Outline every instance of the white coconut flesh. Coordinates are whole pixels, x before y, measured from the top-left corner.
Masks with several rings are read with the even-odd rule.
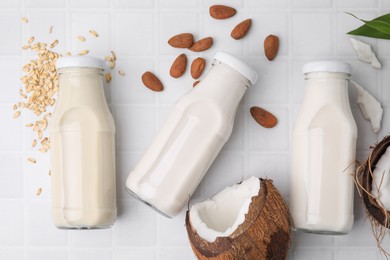
[[[373,172],[372,193],[373,196],[378,198],[377,203],[382,206],[388,211],[390,211],[390,154],[390,145],[386,150],[386,151],[381,157],[377,163]],[[379,187],[379,192],[378,190]]]
[[[233,185],[224,189],[209,199],[205,201],[195,204],[191,207],[190,214],[190,222],[193,229],[200,237],[209,242],[214,242],[217,237],[227,237],[233,233],[245,220],[245,215],[248,211],[253,197],[258,195],[260,187],[260,181],[257,177],[252,177],[239,184]]]

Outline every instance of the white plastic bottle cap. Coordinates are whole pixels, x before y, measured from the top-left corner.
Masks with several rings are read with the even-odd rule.
[[[58,69],[65,68],[78,67],[99,68],[104,70],[106,67],[104,60],[103,60],[99,58],[88,56],[65,56],[67,57],[62,57],[57,60],[56,64],[56,68]]]
[[[338,61],[326,60],[324,61],[315,61],[306,63],[303,67],[303,74],[305,74],[313,72],[332,72],[345,73],[350,75],[352,70],[350,65],[347,63]]]
[[[221,52],[217,52],[214,58],[214,59],[226,64],[236,70],[248,79],[251,83],[251,85],[255,84],[257,81],[258,76],[257,75],[256,71],[252,68],[246,63],[232,55],[228,53],[219,51]]]

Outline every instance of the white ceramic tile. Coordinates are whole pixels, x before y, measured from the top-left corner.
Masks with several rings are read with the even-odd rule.
[[[328,8],[332,6],[332,0],[294,0],[293,2],[293,6],[299,8]]]
[[[330,235],[326,235],[326,236],[319,234],[314,234],[298,231],[294,233],[292,233],[292,235],[294,242],[293,242],[295,246],[300,247],[309,247],[307,248],[314,247],[329,247],[334,246],[335,242],[334,236]]]
[[[302,72],[303,65],[309,61],[295,61],[292,66],[292,70],[291,75],[292,73],[292,82],[291,91],[292,99],[293,103],[297,104],[301,104],[304,98],[305,90],[305,83],[304,76]]]
[[[266,61],[269,63],[279,60],[279,56],[283,56],[288,55],[288,51],[290,43],[287,29],[289,21],[286,14],[282,13],[270,12],[259,12],[253,11],[248,14],[248,17],[252,18],[252,26],[247,36],[243,38],[244,42],[244,54],[248,56],[261,56],[260,61]],[[276,57],[272,62],[268,62],[265,56],[264,51],[263,45],[265,38],[269,35],[275,35],[279,37],[279,48],[278,53]]]
[[[80,8],[91,8],[89,7],[98,8],[106,8],[110,7],[111,0],[70,0],[70,5],[71,7]]]
[[[0,250],[0,259],[15,260],[23,260],[23,248],[6,248]]]
[[[158,237],[159,245],[166,247],[179,247],[190,246],[185,226],[185,212],[188,208],[184,208],[180,214],[175,217],[171,219],[165,217],[158,214]]]
[[[20,55],[22,51],[22,44],[21,40],[22,32],[22,26],[21,17],[22,17],[20,13],[8,12],[10,13],[0,13],[0,35],[7,36],[2,38],[0,42],[0,55]]]
[[[66,248],[61,249],[55,248],[57,249],[45,248],[33,248],[35,249],[30,249],[26,251],[26,259],[29,260],[54,260],[52,259],[61,260],[67,260],[68,258],[68,252]]]
[[[161,248],[158,252],[160,259],[165,260],[163,259],[176,260],[182,260],[184,259],[193,260],[197,259],[192,251],[192,250],[187,247],[185,248],[180,248],[175,247],[171,248]]]
[[[213,163],[209,170],[203,179],[201,183],[203,193],[202,195],[204,199],[208,198],[219,192],[226,187],[233,185],[240,182],[245,179],[246,179],[244,169],[244,159],[241,153],[236,153],[224,152],[219,154],[217,158]]]
[[[212,0],[214,1],[207,0],[203,0],[202,3],[203,7],[207,8],[207,11],[209,7],[213,5],[226,5],[232,7],[236,9],[238,9],[244,5],[244,0],[237,0],[233,2],[234,1],[227,2],[223,0]]]
[[[372,8],[377,7],[378,3],[378,0],[364,1],[366,0],[355,0],[353,3],[353,7],[356,8]],[[347,0],[338,0],[340,1],[336,1],[335,4],[336,7],[340,7],[351,8],[351,2]]]
[[[141,260],[139,259],[146,260],[153,260],[157,259],[157,254],[155,250],[150,248],[118,248],[116,251],[114,260]]]
[[[135,60],[133,59],[119,59],[116,64],[116,68],[125,72],[126,76],[122,77],[118,75],[116,71],[113,72],[114,78],[114,83],[112,88],[116,92],[115,97],[115,104],[153,104],[154,102],[156,93],[144,86],[141,79],[142,75],[145,71],[154,70],[154,63],[152,60],[140,59]]]
[[[117,167],[116,171],[117,177],[117,198],[122,199],[129,199],[133,197],[126,191],[125,186],[126,180],[128,176],[131,171],[135,166],[141,157],[142,153],[117,153],[116,158],[116,163]]]
[[[390,105],[390,74],[388,73],[381,73],[382,83],[382,92],[380,96],[378,96],[382,101],[388,105]],[[390,63],[390,61],[387,60],[383,62],[384,67],[385,66],[388,66]]]
[[[70,52],[75,55],[81,51],[87,49],[90,55],[100,57],[102,58],[106,55],[110,55],[111,46],[110,42],[111,38],[110,22],[110,18],[109,14],[105,13],[92,14],[87,12],[83,13],[75,13],[71,16],[72,26],[72,31],[71,38],[67,40],[70,41],[71,47]],[[80,35],[86,38],[86,42],[80,42],[76,37]],[[99,35],[99,37],[92,36],[89,32],[91,30],[95,30]]]
[[[372,260],[381,259],[378,254],[378,250],[374,249],[369,249],[365,248],[365,249],[356,248],[352,249],[342,249],[338,252],[337,256],[339,260],[346,259],[363,260],[368,259]]]
[[[117,129],[116,140],[117,147],[120,151],[132,149],[144,151],[152,139],[154,132],[155,113],[153,108],[133,107],[122,107],[117,109],[116,118],[116,125]]]
[[[15,111],[12,110],[12,106],[7,105],[5,106],[0,106],[0,117],[1,125],[7,127],[0,127],[0,150],[17,151],[21,150],[22,146],[22,121],[23,111],[21,114],[20,118],[16,119],[12,118]]]
[[[245,3],[246,7],[251,8],[255,7],[256,8],[279,8],[277,9],[287,8],[288,6],[288,1],[286,0],[266,0],[262,1],[250,0],[246,0]]]
[[[377,97],[379,93],[378,79],[378,75],[379,71],[378,70],[373,68],[368,64],[356,59],[352,60],[346,60],[352,67],[352,74],[351,79],[358,83],[360,85],[370,93],[374,96]]]
[[[108,247],[112,246],[112,229],[102,229],[100,230],[73,230],[69,232],[69,242],[72,247],[87,247],[91,248],[96,247],[102,248],[103,247]]]
[[[194,0],[188,0],[184,1],[180,0],[160,0],[160,4],[159,2],[160,7],[169,9],[173,9],[192,8],[197,8],[198,6],[198,2],[200,1]]]
[[[334,260],[334,256],[332,252],[332,251],[323,250],[315,249],[311,249],[309,250],[300,248],[296,248],[289,256],[288,259],[291,260],[311,260],[315,259],[326,260]]]
[[[149,0],[137,1],[119,0],[115,0],[114,2],[114,6],[118,8],[130,8],[134,9],[141,8],[141,9],[148,8],[154,8],[156,0]]]
[[[17,8],[21,6],[21,0],[4,0],[0,1],[0,8]]]
[[[156,246],[156,217],[157,213],[151,209],[151,208],[139,201],[133,200],[127,200],[123,202],[123,207],[122,211],[117,220],[117,222],[113,228],[113,232],[114,242],[116,246],[121,247],[126,247],[130,246],[135,247]]]
[[[113,30],[114,34],[114,46],[117,54],[122,55],[141,55],[141,56],[154,54],[154,43],[156,39],[154,26],[155,22],[155,16],[151,13],[142,13],[138,12],[136,13],[123,13],[115,15],[115,21]]]
[[[288,156],[284,154],[267,155],[253,154],[249,158],[249,163],[248,176],[255,176],[261,178],[267,178],[272,179],[275,186],[280,192],[284,197],[288,197],[290,188],[289,187],[290,172],[289,170],[290,168]]]
[[[66,6],[66,1],[64,0],[26,0],[27,4],[26,6],[32,8],[62,8]]]
[[[113,256],[113,254],[111,250],[107,249],[93,249],[95,250],[87,249],[74,249],[72,250],[71,250],[69,259],[72,260],[83,260],[87,259],[106,260],[111,260]]]
[[[258,75],[258,82],[253,86],[249,88],[245,96],[245,103],[250,105],[261,104],[283,104],[288,102],[289,90],[289,84],[288,63],[285,61],[276,61],[270,62],[251,62],[252,67],[257,71]]]
[[[333,18],[331,14],[323,13],[294,13],[292,17],[292,27],[293,33],[291,42],[292,46],[293,54],[298,56],[328,56],[332,55],[332,30]]]
[[[27,210],[26,215],[27,233],[26,231],[27,241],[28,245],[35,246],[42,246],[46,247],[59,246],[66,246],[68,243],[68,232],[64,230],[57,229],[54,224],[51,217],[51,205],[49,200],[32,200],[27,204],[26,202],[25,206]]]
[[[160,34],[158,39],[159,43],[158,46],[160,55],[167,54],[174,56],[184,52],[185,53],[189,53],[189,50],[185,49],[178,48],[174,48],[168,44],[168,40],[173,36],[177,34],[184,33],[193,33],[195,41],[204,36],[199,34],[199,19],[197,14],[191,11],[187,11],[182,13],[163,13],[159,15],[159,24]],[[180,2],[186,2],[185,0]]]
[[[258,105],[265,109],[273,114],[277,117],[278,121],[276,126],[272,128],[265,128],[258,124],[252,117],[249,111],[246,114],[247,123],[247,127],[249,127],[249,148],[252,150],[265,151],[269,151],[271,150],[276,151],[287,150],[289,146],[288,142],[289,138],[289,132],[288,128],[289,122],[287,109],[267,106]]]
[[[47,153],[44,154],[35,152],[31,152],[25,154],[22,159],[23,165],[24,191],[25,197],[33,199],[49,199],[51,196],[51,176],[49,176],[50,166],[50,155]],[[36,159],[35,165],[26,159],[30,157]],[[36,196],[36,191],[40,188],[42,188],[42,193],[38,196]]]
[[[22,158],[21,154],[8,153],[0,152],[0,163],[1,167],[0,176],[0,198],[21,198],[23,195],[23,177]]]
[[[23,227],[23,204],[21,200],[12,199],[8,200],[0,199],[0,207],[2,210],[2,214],[0,214],[0,220],[2,224],[0,227],[0,246],[16,246],[23,245],[23,238],[24,234]]]
[[[4,59],[0,59],[0,77],[2,80],[2,84],[0,84],[0,92],[3,93],[0,97],[0,103],[8,103],[12,104],[20,100],[19,94],[19,90],[21,83],[20,79],[21,75],[20,71],[22,66],[21,62],[17,60]]]

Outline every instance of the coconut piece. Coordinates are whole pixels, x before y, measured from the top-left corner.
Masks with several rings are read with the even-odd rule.
[[[357,53],[359,59],[367,63],[370,63],[372,67],[376,68],[377,69],[381,69],[381,65],[370,45],[358,40],[354,39],[355,38],[350,38],[350,39],[352,43],[353,47]]]
[[[280,194],[273,185],[271,180],[265,180],[252,177],[240,183],[226,188],[208,200],[193,205],[186,215],[186,227],[188,235],[192,248],[198,259],[219,259],[223,260],[232,259],[286,259],[290,243],[290,217],[287,206]]]
[[[375,133],[379,132],[383,115],[383,110],[380,102],[376,99],[362,87],[354,81],[350,81],[355,88],[358,94],[357,101],[358,104],[363,115],[365,119],[370,121],[374,134]]]
[[[386,151],[381,157],[377,163],[373,172],[372,195],[376,198],[377,204],[384,208],[388,211],[390,211],[390,154],[390,145],[386,150]]]
[[[388,154],[387,151],[390,146],[390,135],[389,135],[376,145],[373,149],[367,160],[364,164],[357,168],[356,173],[355,180],[359,193],[359,195],[362,199],[371,223],[373,234],[378,244],[378,247],[384,255],[390,256],[390,254],[385,251],[381,245],[381,243],[386,233],[389,232],[388,228],[390,228],[390,212],[383,206],[384,204],[379,197],[375,196],[375,192],[372,188],[377,185],[372,181],[379,178],[381,180],[376,188],[379,188],[379,192],[383,192],[381,190],[383,183],[382,177],[384,178],[383,172],[379,169],[383,166],[383,161],[385,167],[389,166],[386,162]],[[378,172],[380,176],[375,176],[375,170],[378,166]],[[381,160],[383,156],[385,161]]]

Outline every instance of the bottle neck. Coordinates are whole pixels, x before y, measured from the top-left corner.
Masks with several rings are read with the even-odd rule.
[[[214,101],[217,105],[223,109],[229,109],[237,107],[245,92],[250,85],[250,81],[246,78],[240,73],[229,66],[219,61],[215,60],[212,68],[207,75],[201,82],[198,86],[195,87],[194,92],[200,97],[209,99]]]
[[[305,87],[306,85],[304,103],[314,101],[319,105],[326,103],[348,104],[349,107],[348,90],[348,85],[349,75],[344,73],[317,72],[305,74]]]
[[[102,70],[95,68],[65,68],[59,70],[59,84],[60,88],[59,92],[58,103],[67,102],[67,105],[73,105],[75,106],[80,105],[85,106],[92,105],[98,101],[100,102],[105,100],[103,89],[103,85]]]

